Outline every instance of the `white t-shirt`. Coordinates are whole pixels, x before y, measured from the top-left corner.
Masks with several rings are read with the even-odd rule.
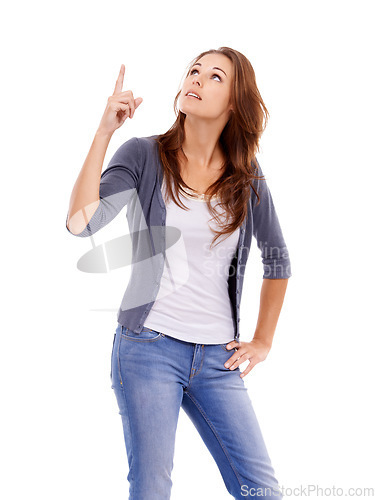
[[[166,250],[166,258],[158,295],[145,321],[144,326],[184,341],[205,344],[229,343],[234,337],[233,315],[228,292],[228,272],[235,272],[229,268],[238,245],[239,229],[229,235],[220,236],[216,241],[213,250],[209,248],[214,235],[209,226],[217,230],[219,227],[209,211],[203,194],[197,199],[181,194],[181,201],[189,210],[180,209],[172,200],[166,204],[166,226],[173,226],[181,230],[181,237],[175,244]],[[214,206],[219,201],[216,196],[211,202]],[[162,192],[165,201],[165,185],[163,181]],[[225,208],[217,207],[223,216]]]

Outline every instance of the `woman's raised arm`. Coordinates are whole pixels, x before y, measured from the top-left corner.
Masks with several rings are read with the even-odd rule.
[[[106,108],[88,154],[76,181],[72,191],[66,223],[66,227],[73,235],[82,236],[89,236],[84,231],[94,215],[98,215],[98,209],[104,208],[100,206],[102,197],[100,193],[101,173],[106,152],[111,138],[115,130],[120,127],[128,117],[133,118],[135,110],[141,103],[143,99],[139,98],[134,99],[132,91],[122,91],[125,70],[125,66],[121,65],[119,76],[118,76],[113,94],[108,99]],[[106,218],[106,224],[110,220]]]

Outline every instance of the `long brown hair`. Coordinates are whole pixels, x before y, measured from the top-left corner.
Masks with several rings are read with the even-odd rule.
[[[221,47],[203,52],[196,57],[190,64],[185,78],[189,75],[191,67],[206,54],[221,54],[226,56],[233,62],[233,75],[231,93],[231,100],[233,107],[233,111],[220,136],[219,141],[223,149],[226,159],[223,174],[206,191],[208,208],[210,213],[222,229],[221,231],[211,230],[216,234],[211,243],[211,247],[220,236],[234,232],[242,223],[247,215],[248,202],[250,198],[252,189],[260,203],[259,196],[251,180],[263,178],[256,175],[258,166],[255,155],[259,150],[259,140],[265,128],[269,115],[258,89],[253,68],[248,59],[241,53],[229,47]],[[184,188],[192,189],[181,178],[178,158],[181,154],[186,157],[182,149],[185,134],[184,129],[185,114],[178,110],[177,102],[182,90],[181,87],[174,100],[174,110],[177,117],[175,122],[167,132],[159,135],[157,139],[159,154],[163,169],[167,198],[172,199],[181,209],[189,209],[180,201],[180,191],[185,192]],[[228,222],[230,214],[232,220],[226,225],[221,224],[216,209],[211,204],[211,198],[215,195],[220,196],[219,206],[224,207]]]

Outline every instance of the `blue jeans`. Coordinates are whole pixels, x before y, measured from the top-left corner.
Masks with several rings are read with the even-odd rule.
[[[226,350],[226,344],[199,344],[182,341],[145,327],[138,334],[118,324],[114,338],[111,362],[111,380],[121,417],[129,467],[127,478],[129,482],[129,500],[170,500],[172,484],[171,480],[177,423],[181,406],[192,421],[218,466],[228,492],[236,499],[257,498],[268,499],[283,498],[269,457],[253,407],[239,369],[231,370],[223,366],[235,350]]]

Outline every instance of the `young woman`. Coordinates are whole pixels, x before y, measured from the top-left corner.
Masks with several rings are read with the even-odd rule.
[[[105,171],[100,174],[108,144],[114,132],[128,117],[132,118],[143,99],[133,97],[132,91],[122,91],[125,69],[123,65],[87,157],[73,189],[66,226],[72,234],[83,237],[93,234],[111,221],[126,206],[132,246],[132,268],[131,277],[118,313],[111,360],[111,379],[121,415],[129,466],[130,500],[165,500],[170,498],[176,427],[181,406],[191,419],[217,464],[228,492],[237,499],[246,497],[283,498],[243,379],[257,363],[264,361],[269,353],[291,271],[288,253],[270,192],[255,154],[269,114],[260,95],[252,66],[244,55],[228,47],[204,52],[194,59],[174,102],[177,120],[165,134],[130,138],[117,150]],[[253,338],[239,341],[239,313],[245,268],[253,235],[261,252],[264,269],[259,315]],[[115,268],[125,251],[111,244],[106,249],[110,268]],[[247,366],[241,374],[239,366],[246,362]]]

